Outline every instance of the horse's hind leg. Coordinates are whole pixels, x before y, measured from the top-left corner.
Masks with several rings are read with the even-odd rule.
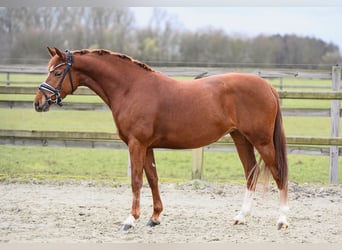
[[[148,149],[146,158],[144,166],[145,173],[150,187],[152,192],[153,202],[153,213],[147,225],[152,227],[160,224],[160,220],[159,216],[163,209],[162,201],[161,200],[158,185],[158,178],[155,161],[153,149]]]
[[[284,229],[288,228],[287,215],[289,210],[288,203],[288,185],[287,183],[281,184],[281,178],[280,174],[277,169],[276,164],[276,159],[275,161],[276,154],[273,142],[263,145],[256,145],[256,148],[260,154],[266,166],[270,171],[274,179],[275,180],[279,190],[280,200],[280,215],[276,225],[278,230],[283,228]]]
[[[256,161],[253,145],[247,140],[245,136],[238,131],[234,131],[230,133],[234,141],[240,159],[244,168],[245,176],[247,181],[245,194],[242,207],[238,215],[234,217],[233,223],[234,225],[239,224],[245,224],[245,217],[250,214],[252,203],[254,192],[255,192],[256,184],[259,172],[259,168]]]

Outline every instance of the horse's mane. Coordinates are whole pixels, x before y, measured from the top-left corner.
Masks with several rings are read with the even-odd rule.
[[[90,54],[96,54],[100,56],[105,55],[110,55],[115,56],[121,58],[119,59],[127,60],[135,64],[148,71],[154,71],[151,67],[146,64],[139,61],[127,55],[110,51],[111,50],[99,49],[94,49],[92,50],[84,49],[82,50],[74,51],[74,53],[77,53],[81,55]]]

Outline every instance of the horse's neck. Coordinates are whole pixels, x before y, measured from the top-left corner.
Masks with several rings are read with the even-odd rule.
[[[136,81],[134,72],[131,67],[137,66],[133,65],[126,67],[118,67],[121,65],[115,65],[115,64],[99,62],[99,64],[95,61],[90,64],[94,66],[87,65],[87,67],[81,68],[82,73],[81,80],[81,84],[88,87],[92,90],[110,107],[114,105],[113,103],[116,100],[120,99],[121,95],[126,92],[129,87],[129,84]],[[126,68],[126,71],[121,69]]]

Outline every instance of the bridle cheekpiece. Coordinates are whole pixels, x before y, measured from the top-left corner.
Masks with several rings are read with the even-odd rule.
[[[59,67],[65,65],[66,65],[63,75],[56,88],[53,87],[49,84],[45,82],[41,83],[38,89],[42,92],[46,99],[46,102],[50,105],[54,103],[55,103],[60,106],[63,106],[62,101],[60,94],[61,87],[67,74],[69,75],[70,85],[71,83],[72,93],[73,93],[75,89],[73,84],[71,71],[72,61],[72,53],[68,50],[66,50],[67,58],[67,62],[59,64],[53,68],[49,69],[50,74],[51,73]],[[47,91],[51,93],[53,95],[49,96],[43,91]],[[54,99],[51,97],[55,97]]]

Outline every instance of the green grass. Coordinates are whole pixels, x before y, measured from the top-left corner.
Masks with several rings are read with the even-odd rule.
[[[19,146],[0,146],[0,180],[11,179],[29,180],[35,178],[47,181],[58,179],[82,179],[103,180],[109,182],[119,180],[128,180],[127,173],[127,164],[128,154],[126,150],[92,149],[70,148],[39,147]],[[204,168],[203,179],[209,181],[243,183],[245,182],[242,166],[236,153],[212,152],[205,152],[204,159]],[[298,183],[318,183],[328,185],[329,161],[329,157],[317,156],[289,155],[289,161],[290,181]],[[191,179],[191,170],[192,166],[191,157],[191,151],[161,150],[156,150],[155,156],[157,164],[157,168],[161,182],[174,182],[187,180]],[[341,183],[342,179],[340,173],[339,182]],[[338,164],[342,164],[341,159]]]
[[[330,135],[330,127],[331,119],[328,117],[283,117],[283,121],[286,135],[289,136],[313,136],[311,137],[325,136],[329,137]],[[342,131],[342,123],[340,123],[340,131]]]
[[[71,111],[55,110],[43,113],[39,113],[33,110],[9,109],[0,109],[0,115],[3,119],[0,120],[0,128],[5,129],[25,130],[29,130],[70,131],[87,131],[110,132],[116,132],[111,112],[81,111]]]
[[[42,147],[32,147],[0,146],[0,156],[1,160],[0,169],[0,173],[7,175],[10,177],[25,176],[46,176],[47,178],[59,175],[72,177],[93,178],[111,178],[127,176],[127,168],[125,171],[125,164],[127,167],[127,151],[125,155],[120,151],[110,150],[91,150],[76,148],[64,148]]]
[[[38,83],[38,84],[44,81],[47,76],[47,74],[12,74],[11,72],[10,77],[10,81],[12,81],[14,82],[16,86],[20,86],[16,84],[24,85],[28,85],[27,84],[28,81],[30,84],[34,82]],[[3,73],[0,73],[0,83],[5,83],[7,79],[7,74]]]

